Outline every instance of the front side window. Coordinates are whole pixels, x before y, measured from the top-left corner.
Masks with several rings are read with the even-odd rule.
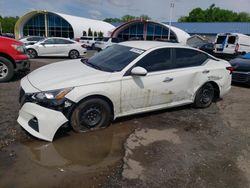
[[[122,70],[123,69],[130,63],[144,52],[144,50],[134,48],[116,44],[109,47],[90,58],[86,63],[88,65],[93,67],[94,68],[109,72],[117,72]]]
[[[161,71],[169,69],[172,67],[171,60],[171,49],[169,48],[166,48],[162,49],[158,49],[152,52],[151,52],[141,59],[136,65],[144,68],[149,72]]]
[[[175,48],[175,56],[174,67],[177,68],[181,68],[197,66],[201,65],[209,58],[208,55],[202,52],[196,50],[183,48]]]

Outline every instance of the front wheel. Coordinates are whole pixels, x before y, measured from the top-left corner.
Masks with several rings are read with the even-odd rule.
[[[12,62],[7,59],[3,57],[0,57],[0,82],[4,82],[8,81],[13,77],[14,73],[14,67],[12,63]]]
[[[90,130],[97,129],[102,127],[106,127],[110,124],[111,120],[112,114],[111,108],[107,102],[101,99],[97,98],[93,98],[82,102],[75,108],[71,116],[71,125],[74,131],[79,132],[85,132]]]
[[[80,55],[78,51],[76,50],[71,50],[69,53],[69,57],[72,59],[77,59]]]
[[[209,106],[210,106],[213,101],[215,93],[215,91],[213,85],[211,83],[207,83],[204,85],[197,91],[196,96],[194,102],[194,106],[198,108],[205,108]]]

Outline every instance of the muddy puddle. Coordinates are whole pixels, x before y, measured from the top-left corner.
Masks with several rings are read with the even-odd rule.
[[[117,123],[105,129],[88,133],[76,134],[71,131],[65,136],[58,138],[52,143],[34,139],[34,141],[25,143],[21,143],[13,145],[0,152],[0,187],[93,187],[100,186],[108,176],[110,176],[121,161],[124,153],[123,149],[123,145],[126,139],[134,129],[135,125],[125,122],[127,123]]]

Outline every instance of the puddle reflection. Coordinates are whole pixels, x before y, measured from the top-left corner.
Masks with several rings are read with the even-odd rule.
[[[87,133],[75,134],[77,133],[70,133],[70,135],[66,137],[58,139],[51,143],[39,141],[24,144],[25,149],[28,156],[31,160],[42,166],[47,167],[57,167],[77,165],[86,166],[90,166],[97,165],[111,159],[120,158],[122,154],[123,143],[127,136],[131,131],[131,127],[127,126],[121,126],[117,125],[104,129]]]

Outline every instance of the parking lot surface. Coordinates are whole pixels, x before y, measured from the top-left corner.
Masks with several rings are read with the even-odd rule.
[[[189,106],[128,117],[116,120],[109,128],[87,133],[77,134],[70,130],[63,130],[52,143],[45,142],[32,137],[22,130],[16,121],[19,108],[18,99],[20,79],[23,75],[18,75],[12,82],[0,84],[0,162],[0,187],[209,187],[245,188],[250,186],[250,129],[249,125],[250,119],[250,88],[242,86],[233,86],[231,91],[220,101],[206,109],[195,109]],[[68,59],[48,58],[31,60],[32,70],[44,65]],[[95,52],[90,52],[90,56]]]

